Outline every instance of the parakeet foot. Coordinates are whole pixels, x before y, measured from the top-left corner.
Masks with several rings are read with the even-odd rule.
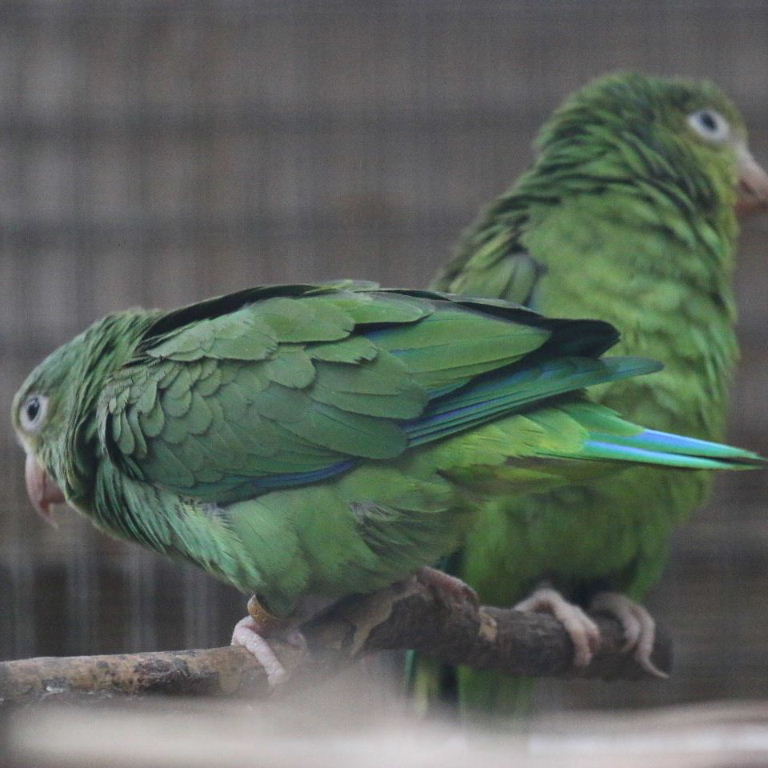
[[[643,606],[620,593],[607,591],[596,594],[590,605],[591,609],[609,614],[617,619],[621,624],[624,631],[625,639],[624,652],[634,649],[633,655],[637,662],[647,671],[656,677],[667,678],[668,674],[659,669],[651,660],[655,639],[655,621],[650,614]]]
[[[476,591],[462,580],[444,572],[430,567],[425,566],[418,571],[416,578],[436,594],[442,600],[449,603],[459,603],[468,602],[474,605],[479,605],[479,599]]]
[[[567,601],[558,591],[550,587],[539,587],[529,597],[515,605],[513,609],[525,612],[542,612],[551,614],[562,623],[574,646],[574,667],[584,667],[588,666],[600,644],[600,633],[598,627],[580,607]]]
[[[264,669],[270,686],[273,690],[287,679],[287,672],[262,634],[264,628],[250,615],[238,621],[234,628],[230,645],[243,647],[253,655]]]
[[[286,681],[288,674],[265,638],[270,635],[280,633],[285,641],[305,652],[307,648],[306,640],[301,632],[296,628],[290,629],[288,623],[270,613],[257,596],[253,595],[249,600],[247,606],[249,615],[238,622],[233,631],[231,645],[242,646],[256,658],[264,669],[271,689],[273,689]]]

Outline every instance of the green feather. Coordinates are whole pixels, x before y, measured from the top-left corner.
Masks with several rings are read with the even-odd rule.
[[[647,356],[664,363],[664,370],[648,378],[628,380],[591,390],[600,402],[649,427],[717,440],[723,436],[729,387],[737,353],[731,272],[737,227],[734,213],[740,148],[747,138],[742,118],[731,103],[715,86],[622,73],[597,80],[571,96],[542,128],[537,141],[539,154],[530,170],[492,204],[464,236],[457,254],[433,283],[438,289],[519,301],[557,317],[596,317],[618,326],[623,338],[616,348],[618,354]],[[707,473],[663,472],[639,468],[572,487],[526,497],[502,492],[482,509],[460,559],[458,573],[477,588],[485,603],[515,605],[545,575],[568,595],[588,594],[596,582],[639,598],[660,575],[672,529],[706,499],[712,480]],[[463,708],[503,713],[521,708],[530,686],[463,669],[459,677]],[[725,139],[709,140],[692,127],[689,116],[702,109],[717,111],[731,126]],[[621,454],[622,441],[613,433],[611,446],[595,445],[579,453],[604,460]],[[610,412],[593,412],[587,427],[605,431],[593,419],[612,420]]]
[[[598,358],[617,336],[611,325],[590,321],[552,320],[502,301],[457,299],[435,292],[380,290],[367,284],[343,286],[277,286],[251,289],[163,314],[133,312],[110,315],[52,354],[28,378],[14,401],[14,424],[24,444],[71,502],[103,529],[173,557],[186,559],[239,589],[259,593],[274,613],[288,617],[308,595],[332,598],[375,590],[405,577],[457,547],[477,504],[500,485],[512,491],[555,488],[575,477],[614,472],[628,447],[619,444],[608,462],[588,458],[592,424],[623,437],[643,432],[584,400],[582,387],[656,369],[655,362]],[[31,433],[21,419],[25,400],[32,392],[49,399],[50,421]],[[756,463],[751,454],[722,447],[722,463]],[[688,453],[660,455],[659,463],[690,464]]]

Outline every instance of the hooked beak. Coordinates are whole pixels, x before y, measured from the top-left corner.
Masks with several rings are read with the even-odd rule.
[[[56,527],[56,523],[53,516],[52,505],[65,502],[65,498],[62,492],[56,484],[40,466],[35,458],[31,453],[26,453],[25,476],[27,492],[30,500],[38,513],[49,523]]]
[[[738,167],[739,173],[737,194],[736,211],[738,217],[742,218],[762,210],[768,210],[768,174],[754,159],[745,147],[740,147],[738,153]]]

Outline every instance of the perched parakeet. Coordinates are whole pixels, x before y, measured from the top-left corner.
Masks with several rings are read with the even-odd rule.
[[[439,290],[518,301],[546,314],[600,318],[622,329],[618,352],[662,360],[665,370],[652,376],[627,380],[591,391],[600,402],[645,425],[715,440],[723,436],[730,378],[737,358],[732,271],[738,215],[768,206],[768,177],[748,152],[744,122],[734,106],[715,85],[619,73],[593,82],[567,99],[540,131],[537,160],[512,188],[495,201],[464,236],[457,255],[432,283]],[[519,605],[522,609],[551,611],[565,622],[576,644],[576,664],[586,664],[599,637],[595,626],[582,611],[562,598],[614,611],[621,620],[638,657],[649,669],[655,624],[647,612],[635,602],[661,575],[671,530],[701,504],[710,489],[711,475],[641,468],[531,496],[505,492],[482,510],[453,569],[489,603],[514,606],[542,582],[544,587]],[[459,674],[460,698],[468,709],[502,712],[518,709],[523,683],[462,669]],[[435,691],[435,668],[422,669],[422,690]]]
[[[53,502],[64,500],[108,533],[195,564],[239,589],[257,594],[261,610],[239,624],[234,640],[250,648],[268,667],[276,662],[261,637],[270,618],[306,617],[305,603],[372,591],[407,576],[455,548],[477,499],[496,489],[529,491],[608,471],[626,461],[696,468],[724,468],[752,463],[754,454],[725,446],[648,431],[585,399],[581,388],[658,369],[658,364],[639,358],[599,358],[618,338],[611,324],[586,320],[552,320],[503,301],[462,299],[431,292],[382,290],[370,284],[259,287],[167,312],[135,310],[109,315],[51,354],[30,375],[14,399],[12,421],[27,455],[27,486],[31,501],[46,516]]]

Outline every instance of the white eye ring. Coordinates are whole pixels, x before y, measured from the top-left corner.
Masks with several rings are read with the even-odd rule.
[[[689,125],[698,135],[707,140],[717,143],[725,142],[730,136],[731,130],[728,121],[717,111],[710,109],[703,109],[692,113],[688,116],[687,121]]]
[[[39,431],[45,422],[48,406],[48,397],[37,394],[32,394],[26,398],[20,408],[19,419],[20,424],[25,431],[32,433]]]

